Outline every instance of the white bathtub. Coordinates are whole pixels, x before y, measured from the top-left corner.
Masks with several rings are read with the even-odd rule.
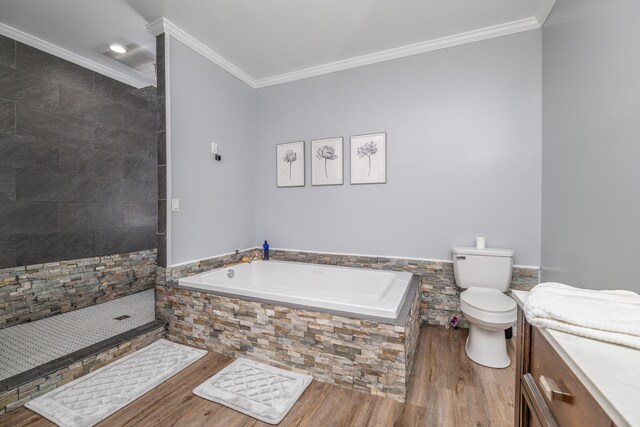
[[[327,309],[337,311],[384,318],[396,319],[403,305],[413,277],[412,273],[355,268],[328,266],[295,262],[271,261],[254,261],[249,263],[222,268],[179,279],[179,287],[198,291],[240,296]],[[233,269],[233,274],[228,272]]]

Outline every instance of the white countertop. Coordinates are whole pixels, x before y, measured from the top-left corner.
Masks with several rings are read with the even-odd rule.
[[[619,427],[626,426],[640,426],[640,351],[626,347],[585,338],[553,330],[540,328],[542,333],[615,424]],[[512,291],[512,296],[522,308],[529,292],[519,291]]]

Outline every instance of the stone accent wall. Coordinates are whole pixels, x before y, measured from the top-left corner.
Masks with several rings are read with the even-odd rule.
[[[413,317],[405,326],[396,326],[373,321],[344,317],[316,311],[310,311],[192,291],[158,284],[156,298],[159,310],[168,321],[168,338],[177,342],[233,356],[244,356],[275,366],[299,372],[309,373],[317,380],[360,391],[404,401],[419,329],[419,291],[415,296],[411,310]]]
[[[420,276],[421,292],[421,300],[420,315],[424,323],[439,325],[444,325],[448,322],[449,318],[459,312],[459,296],[462,290],[455,285],[453,262],[446,262],[392,258],[314,253],[277,250],[270,251],[270,259],[352,267],[404,271]],[[539,270],[526,268],[514,267],[512,277],[511,289],[522,290],[529,290],[538,283]]]
[[[156,275],[156,249],[113,255],[8,268],[0,270],[0,328],[7,327],[90,306],[103,302],[149,289],[155,285]]]
[[[138,336],[102,352],[87,357],[61,369],[16,388],[0,393],[0,415],[18,408],[22,406],[27,402],[72,381],[96,370],[124,356],[142,348],[154,342],[163,337],[165,333],[164,326],[160,326],[154,330]]]

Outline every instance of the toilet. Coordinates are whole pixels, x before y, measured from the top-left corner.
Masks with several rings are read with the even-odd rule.
[[[460,296],[461,311],[470,324],[470,329],[465,348],[467,356],[476,363],[493,368],[507,368],[510,364],[510,359],[508,355],[504,330],[513,326],[517,318],[517,305],[513,299],[504,294],[509,288],[511,282],[513,251],[505,249],[462,247],[452,247],[455,281],[460,288],[465,289]]]

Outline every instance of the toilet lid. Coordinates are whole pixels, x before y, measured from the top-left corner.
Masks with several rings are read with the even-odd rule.
[[[460,295],[461,300],[467,304],[478,309],[493,312],[506,312],[514,310],[517,305],[515,301],[498,290],[497,289],[483,288],[469,288]]]

